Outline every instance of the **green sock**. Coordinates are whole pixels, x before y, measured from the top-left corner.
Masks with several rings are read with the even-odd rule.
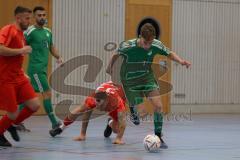
[[[24,104],[20,104],[18,110],[21,111],[24,107],[25,105]]]
[[[51,122],[53,127],[57,125],[58,123],[58,121],[53,111],[52,102],[51,104],[51,99],[47,99],[43,100],[43,102],[44,108]]]
[[[163,113],[158,112],[154,112],[154,128],[155,134],[161,136],[163,123]]]

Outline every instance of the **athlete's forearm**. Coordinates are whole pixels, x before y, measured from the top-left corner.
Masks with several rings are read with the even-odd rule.
[[[174,52],[171,51],[170,56],[169,54],[168,58],[176,62],[181,64],[183,61],[182,57],[181,59],[180,57],[181,56],[179,56]]]
[[[56,47],[52,45],[51,48],[50,53],[51,51],[52,56],[56,58],[57,59],[59,59],[61,57]]]
[[[89,121],[90,117],[92,113],[92,111],[90,110],[86,112],[85,112],[83,116],[82,122],[81,133],[82,135],[86,135],[86,133]]]
[[[118,130],[119,130],[117,134],[117,138],[122,139],[123,136],[125,131],[126,125],[126,113],[124,112],[119,112],[118,115],[118,124],[119,122],[118,128],[119,126]]]
[[[81,106],[76,108],[72,111],[69,112],[65,118],[63,122],[63,124],[61,128],[64,129],[71,124],[79,117],[83,115],[87,110],[87,107],[85,105],[81,105]]]
[[[111,75],[112,73],[112,69],[113,65],[119,56],[119,54],[115,53],[111,58],[111,59],[107,67],[106,72],[107,73]]]
[[[2,45],[0,45],[0,55],[5,56],[14,56],[18,55],[22,53],[22,49],[14,49],[6,47]]]
[[[84,113],[89,109],[84,105],[80,105],[80,106],[75,108],[74,110],[70,111],[69,115],[68,113],[68,118],[71,120],[75,121],[79,116],[84,115]]]

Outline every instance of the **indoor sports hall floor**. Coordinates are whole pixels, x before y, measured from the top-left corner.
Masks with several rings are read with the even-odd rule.
[[[0,160],[236,160],[240,159],[240,115],[227,114],[209,115],[193,115],[191,119],[173,120],[166,121],[164,129],[164,137],[170,149],[162,150],[158,153],[147,153],[144,149],[142,142],[143,139],[147,134],[152,133],[152,124],[145,122],[139,126],[133,126],[129,121],[125,136],[126,145],[120,146],[112,145],[111,142],[114,136],[111,136],[111,139],[103,139],[103,132],[107,118],[105,116],[90,122],[88,130],[88,134],[87,141],[83,142],[78,142],[72,141],[72,137],[78,135],[80,126],[80,122],[76,122],[61,135],[55,138],[51,138],[48,134],[49,124],[47,117],[33,117],[26,121],[25,125],[32,130],[30,133],[21,133],[21,142],[13,142],[7,134],[8,139],[13,143],[14,147],[8,149],[2,148],[0,150]]]

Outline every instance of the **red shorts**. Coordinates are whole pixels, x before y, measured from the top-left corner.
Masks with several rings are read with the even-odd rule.
[[[109,116],[111,116],[111,117],[114,121],[118,122],[118,113],[121,112],[125,112],[126,111],[126,107],[124,102],[121,100],[121,102],[118,107],[119,108],[114,109],[113,111],[109,112]]]
[[[26,80],[26,81],[19,83],[13,84],[15,83],[1,83],[0,81],[0,110],[4,110],[8,112],[16,112],[18,108],[18,105],[23,103],[27,101],[36,97],[38,97],[37,96],[34,90],[31,85],[29,80]]]
[[[117,122],[118,122],[118,112],[119,111],[115,110],[111,112],[110,111],[109,115],[112,119],[113,120]]]

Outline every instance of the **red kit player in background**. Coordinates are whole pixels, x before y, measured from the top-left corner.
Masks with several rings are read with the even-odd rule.
[[[22,67],[24,55],[31,53],[32,49],[30,46],[26,46],[23,31],[27,29],[30,23],[32,10],[24,7],[19,6],[14,10],[15,19],[15,23],[4,26],[0,31],[0,95],[0,110],[6,111],[5,115],[1,117],[0,122],[0,146],[5,146],[9,147],[13,145],[4,137],[4,133],[7,129],[9,131],[14,140],[18,141],[20,140],[15,127],[13,127],[23,121],[37,111],[40,105],[37,96],[34,91],[28,79],[25,75]],[[18,109],[18,104],[23,104],[25,105],[24,109],[19,112]]]

